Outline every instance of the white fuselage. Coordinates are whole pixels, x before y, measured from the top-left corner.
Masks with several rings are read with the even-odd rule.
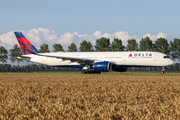
[[[132,52],[65,52],[47,53],[39,53],[40,55],[55,56],[66,57],[70,57],[83,59],[90,59],[94,60],[94,64],[95,62],[104,61],[108,61],[121,66],[133,67],[140,66],[144,67],[149,66],[168,66],[173,64],[173,61],[169,58],[164,58],[166,55],[162,53],[157,52],[141,51],[134,51]],[[50,57],[40,56],[32,54],[28,54],[30,55],[24,55],[22,56],[30,57],[30,61],[33,62],[42,64],[50,66],[54,66],[73,65],[83,65],[79,62],[74,62],[76,61],[71,62],[70,60],[64,60],[60,58],[56,58]]]

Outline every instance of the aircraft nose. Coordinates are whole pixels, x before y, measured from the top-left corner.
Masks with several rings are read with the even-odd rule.
[[[175,63],[171,60],[168,61],[170,65],[173,65]]]

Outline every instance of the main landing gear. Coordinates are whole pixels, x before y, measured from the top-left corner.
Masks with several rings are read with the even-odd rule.
[[[101,72],[100,71],[96,71],[91,67],[93,66],[87,65],[85,65],[82,70],[82,74],[101,74]]]
[[[90,71],[86,70],[82,70],[82,74],[101,74],[101,72],[97,71],[92,71],[94,70]]]

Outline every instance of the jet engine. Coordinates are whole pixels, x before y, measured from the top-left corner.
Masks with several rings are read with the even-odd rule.
[[[94,70],[96,71],[107,72],[111,70],[111,68],[112,64],[109,62],[103,61],[105,62],[98,62],[94,63]]]

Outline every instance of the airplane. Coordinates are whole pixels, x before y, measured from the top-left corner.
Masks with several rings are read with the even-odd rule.
[[[22,59],[27,60],[31,62],[37,63],[49,66],[58,67],[71,67],[82,68],[82,72],[83,74],[90,73],[95,73],[99,74],[102,72],[116,71],[119,72],[126,72],[128,67],[157,67],[157,66],[161,67],[168,66],[173,64],[173,62],[170,58],[170,57],[164,54],[159,52],[147,51],[133,51],[113,52],[62,52],[44,53],[40,53],[26,38],[22,33],[23,32],[14,32],[22,51],[23,55],[17,56],[18,59]],[[164,69],[162,69],[161,73],[164,74]]]

